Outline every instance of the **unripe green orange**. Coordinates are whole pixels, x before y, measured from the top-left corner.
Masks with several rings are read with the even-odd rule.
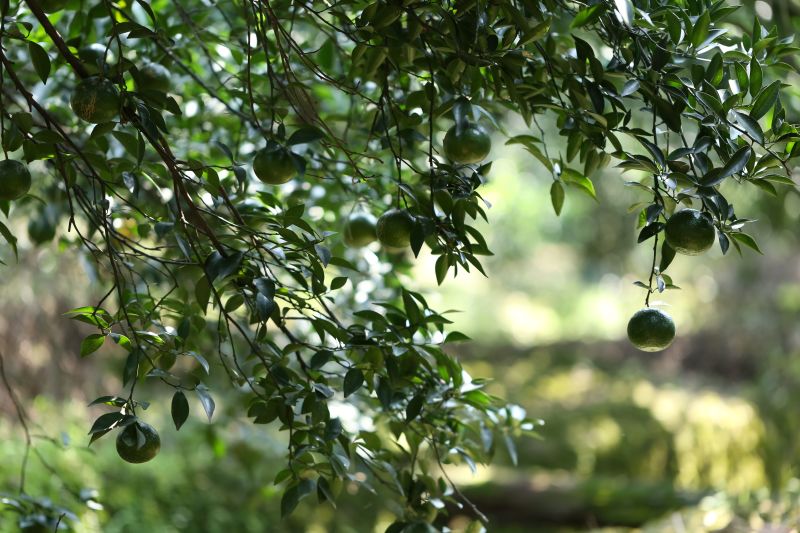
[[[378,240],[385,246],[392,248],[404,248],[409,246],[411,235],[414,225],[414,219],[406,210],[392,209],[383,214],[378,220],[376,231]]]
[[[365,246],[376,240],[376,218],[369,213],[363,212],[354,212],[349,215],[342,232],[344,241],[347,246],[356,248]]]
[[[477,163],[485,159],[488,155],[491,149],[491,139],[487,132],[480,126],[476,124],[468,124],[460,128],[456,125],[452,126],[445,135],[444,142],[444,149],[446,157],[454,162],[464,164],[470,164]]]
[[[122,459],[130,463],[144,463],[154,458],[158,453],[160,449],[160,438],[156,430],[151,425],[138,421],[125,427],[118,435],[116,441],[116,448],[119,455]]]
[[[629,321],[627,328],[627,334],[630,341],[635,347],[643,351],[652,352],[663,350],[671,344],[675,336],[675,324],[669,315],[658,309],[647,307],[636,312]]]
[[[171,72],[164,66],[158,63],[146,62],[143,66],[138,68],[138,73],[135,77],[136,86],[137,90],[151,90],[165,93],[169,91],[171,84]]]
[[[262,182],[272,185],[277,185],[285,183],[294,178],[299,173],[294,161],[288,150],[282,147],[276,148],[266,148],[262,149],[257,152],[253,161],[253,170],[256,175]]]
[[[11,201],[16,200],[27,194],[31,186],[31,175],[26,165],[19,161],[13,160],[4,160],[0,162],[0,200],[4,200]]]
[[[78,117],[85,121],[92,123],[100,123],[110,121],[117,117],[121,103],[119,93],[116,86],[110,81],[96,76],[92,76],[81,81],[74,90],[70,102],[71,107]]]
[[[698,255],[709,249],[715,241],[716,233],[712,219],[707,215],[693,209],[685,209],[674,214],[666,221],[665,232],[667,242],[676,252],[687,255]]]

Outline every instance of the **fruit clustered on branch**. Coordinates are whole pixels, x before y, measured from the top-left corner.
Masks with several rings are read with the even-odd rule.
[[[746,182],[773,193],[775,184],[793,184],[786,174],[798,137],[780,102],[781,82],[768,80],[797,49],[756,23],[751,35],[722,25],[735,8],[722,2],[672,2],[456,1],[298,2],[251,0],[212,4],[159,0],[150,2],[4,1],[0,51],[4,163],[0,163],[0,208],[30,213],[32,242],[54,239],[56,224],[66,217],[62,241],[84,250],[111,285],[102,300],[67,314],[98,329],[81,343],[81,356],[91,355],[109,339],[127,353],[121,377],[128,394],[99,397],[94,403],[115,407],[92,424],[92,441],[116,429],[119,455],[134,463],[153,458],[161,445],[159,434],[139,417],[148,404],[137,397],[137,383],[153,379],[174,390],[170,411],[177,429],[188,419],[187,393],[196,393],[209,419],[215,410],[213,375],[220,374],[249,399],[247,414],[257,424],[275,423],[288,434],[287,464],[274,481],[286,484],[281,509],[288,514],[309,493],[332,502],[355,469],[369,474],[357,481],[394,493],[404,503],[395,530],[425,522],[449,500],[483,519],[449,480],[442,463],[490,461],[500,443],[515,457],[512,438],[535,428],[523,411],[487,394],[441,346],[466,337],[444,330],[450,319],[430,308],[422,294],[403,288],[403,275],[425,245],[435,257],[435,278],[483,268],[479,258],[491,252],[473,221],[487,216],[479,190],[489,174],[492,128],[536,157],[552,176],[551,199],[556,215],[563,210],[567,186],[595,198],[594,176],[610,164],[648,176],[626,184],[643,189],[651,200],[640,204],[640,242],[655,241],[645,307],[630,322],[629,337],[641,349],[661,349],[675,336],[671,318],[649,306],[650,293],[674,286],[664,272],[676,253],[700,253],[717,237],[724,252],[730,243],[758,248],[718,187],[727,179]],[[521,116],[529,131],[511,136],[496,118],[512,112]],[[356,421],[342,421],[330,407],[352,403],[363,416]],[[16,252],[16,236],[0,222],[0,231]],[[566,141],[562,148],[544,135],[547,128]]]

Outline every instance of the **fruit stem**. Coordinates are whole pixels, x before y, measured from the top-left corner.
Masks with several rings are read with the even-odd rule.
[[[649,307],[650,296],[654,292],[653,287],[653,280],[655,273],[657,254],[657,250],[659,239],[659,233],[657,232],[654,237],[652,260],[648,283],[648,288],[645,300],[645,307]],[[660,193],[659,178],[659,173],[653,173],[654,187],[654,196],[653,200],[655,205],[661,205],[662,211],[665,206]],[[652,108],[652,133],[654,146],[658,149],[658,136],[656,124],[656,108],[655,98],[651,104]],[[657,95],[659,90],[657,85],[656,90]]]

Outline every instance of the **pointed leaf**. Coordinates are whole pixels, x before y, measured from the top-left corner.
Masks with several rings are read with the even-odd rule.
[[[106,336],[101,334],[91,334],[84,338],[81,343],[80,352],[80,356],[84,357],[98,350],[103,344],[105,340]]]
[[[563,187],[560,182],[554,181],[551,186],[550,191],[550,195],[552,204],[556,215],[559,216],[562,210],[565,198],[565,192]]]
[[[29,41],[28,44],[29,51],[34,68],[37,74],[44,84],[46,83],[50,73],[51,67],[51,62],[47,53],[39,44]]]
[[[171,404],[171,415],[177,431],[180,429],[187,419],[189,414],[189,406],[188,401],[182,391],[178,389],[173,396]]]
[[[733,232],[728,234],[736,241],[752,249],[762,255],[763,253],[758,246],[754,238],[746,233]]]
[[[215,403],[208,390],[206,386],[199,384],[195,390],[200,400],[206,414],[210,423],[215,409]]]
[[[775,104],[777,100],[781,83],[779,80],[774,82],[762,90],[754,100],[752,106],[750,113],[750,117],[755,120],[757,120],[766,115]]]

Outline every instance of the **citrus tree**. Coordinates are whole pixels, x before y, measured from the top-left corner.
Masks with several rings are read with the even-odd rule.
[[[177,429],[187,421],[190,395],[196,395],[211,420],[217,391],[230,387],[248,403],[240,415],[287,432],[285,466],[273,480],[284,487],[281,510],[289,514],[304,496],[334,502],[345,481],[361,483],[394,495],[397,518],[390,531],[432,527],[437,515],[452,504],[483,520],[446,475],[444,463],[488,463],[499,446],[514,454],[513,439],[536,428],[523,411],[483,392],[484,382],[467,374],[444,346],[466,338],[450,328],[451,318],[429,306],[424,295],[404,288],[403,279],[424,247],[434,255],[437,282],[464,271],[484,273],[480,258],[491,253],[474,222],[489,215],[479,189],[491,176],[492,141],[519,146],[540,163],[556,216],[571,193],[595,196],[593,180],[602,173],[640,191],[638,240],[652,250],[652,268],[643,274],[644,308],[633,315],[628,330],[632,343],[643,350],[663,350],[676,334],[671,318],[649,304],[651,295],[675,286],[666,271],[676,253],[697,255],[712,246],[759,249],[721,189],[730,182],[774,194],[778,185],[793,185],[788,172],[800,138],[783,105],[781,79],[794,68],[783,59],[799,49],[756,21],[747,32],[727,22],[738,7],[723,0],[514,1],[508,0],[331,2],[158,0],[1,0],[0,88],[3,161],[0,165],[0,232],[16,255],[18,222],[27,221],[27,241],[40,246],[53,240],[81,252],[94,266],[107,291],[97,302],[79,302],[65,315],[96,328],[80,345],[86,358],[105,344],[113,346],[121,361],[120,390],[96,391],[107,412],[88,424],[91,442],[115,434],[120,458],[135,463],[157,458],[161,437],[147,421],[148,400],[136,385],[152,381],[171,394],[170,410]],[[332,414],[345,402],[362,416],[347,422]],[[38,505],[35,498],[12,500],[23,515]],[[509,115],[519,115],[526,131],[508,132]]]

